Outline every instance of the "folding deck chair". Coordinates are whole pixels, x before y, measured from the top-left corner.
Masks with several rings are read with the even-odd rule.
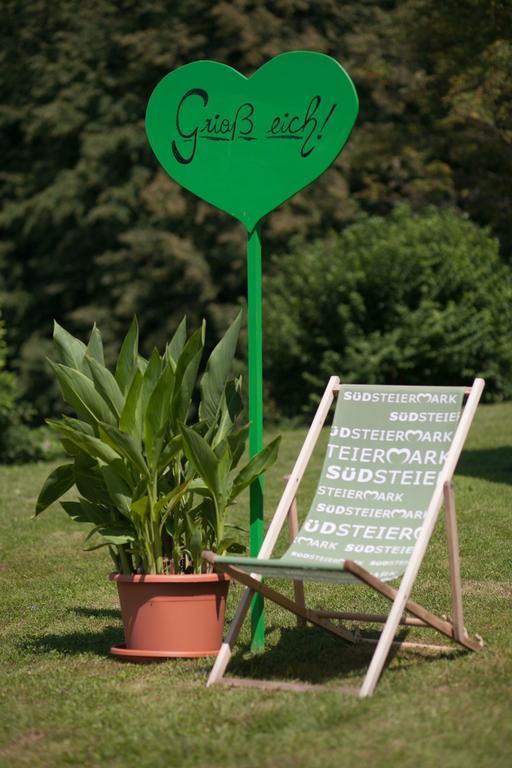
[[[447,647],[394,641],[399,625],[433,628],[473,652],[483,648],[483,640],[469,638],[464,626],[454,494],[451,480],[484,387],[483,379],[476,379],[470,388],[450,387],[369,386],[341,384],[338,377],[331,377],[265,538],[257,558],[220,556],[208,551],[202,556],[216,571],[228,574],[247,587],[206,683],[246,684],[247,682],[223,677],[254,591],[296,614],[299,622],[309,622],[352,644],[361,638],[333,619],[385,624],[358,695],[362,697],[372,696],[392,645],[437,648]],[[445,503],[452,598],[452,619],[440,618],[409,598],[434,528],[444,498]],[[353,583],[366,584],[393,603],[388,616],[354,612],[310,610],[304,604],[303,582],[308,580],[340,584]],[[306,520],[297,532],[295,495],[336,394],[338,399],[320,480]],[[297,533],[283,557],[271,560],[271,554],[286,517]],[[292,600],[261,582],[264,576],[293,579],[296,599]],[[291,683],[247,681],[248,685],[289,688],[299,687]],[[398,590],[386,583],[402,576]]]

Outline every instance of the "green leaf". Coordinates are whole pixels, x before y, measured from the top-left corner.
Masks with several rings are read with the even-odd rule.
[[[110,543],[118,545],[135,541],[134,531],[133,527],[122,522],[118,523],[107,523],[103,522],[91,529],[91,530],[87,535],[85,541],[87,541],[97,534],[109,539]],[[124,540],[115,540],[121,538]]]
[[[214,447],[222,442],[231,433],[236,420],[242,410],[243,406],[240,393],[241,387],[241,378],[227,382],[222,395],[219,408],[220,412],[220,416],[218,426],[214,434],[212,445]]]
[[[47,420],[48,426],[59,433],[63,437],[75,445],[81,450],[95,459],[99,459],[104,462],[109,463],[118,458],[118,454],[110,446],[100,439],[84,433],[73,428],[64,423],[57,421]]]
[[[220,490],[219,487],[218,470],[219,460],[204,438],[191,429],[183,425],[182,432],[185,452],[188,459],[214,496],[218,496]]]
[[[63,415],[60,422],[50,420],[46,420],[46,423],[53,429],[59,429],[53,425],[59,424],[59,423],[74,430],[76,432],[94,437],[95,433],[94,429],[89,423]],[[71,456],[76,457],[82,449],[74,442],[72,442],[62,433],[59,438],[64,449]]]
[[[276,461],[278,454],[281,437],[279,436],[270,443],[250,460],[235,476],[232,489],[230,496],[230,501],[235,498],[258,477],[270,468]]]
[[[55,321],[54,322],[53,340],[58,356],[59,362],[69,367],[77,370],[81,370],[84,357],[87,349],[84,343],[73,336]]]
[[[103,347],[101,335],[95,323],[90,335],[86,354],[97,361],[100,365],[105,366]]]
[[[95,505],[84,500],[76,501],[60,502],[61,506],[68,515],[77,523],[85,523],[100,524],[104,519],[104,513],[99,505]]]
[[[169,421],[171,405],[171,398],[174,380],[174,373],[170,365],[166,364],[152,393],[147,406],[144,421],[144,442],[149,463],[152,466],[158,462],[162,444],[163,437]]]
[[[63,449],[67,456],[71,457],[75,457],[80,453],[80,449],[74,444],[65,438],[61,436],[59,437]]]
[[[131,489],[121,473],[124,467],[120,459],[108,465],[104,465],[99,468],[112,502],[121,513],[126,516],[130,516],[131,509],[132,493]]]
[[[103,440],[122,456],[128,460],[136,471],[147,477],[149,476],[149,470],[142,454],[132,437],[113,426],[108,424],[99,424],[100,435]]]
[[[87,552],[91,552],[100,549],[100,548],[107,547],[111,548],[113,546],[118,546],[116,542],[111,542],[108,540],[104,540],[104,541],[88,547],[84,547],[83,551]],[[124,543],[126,542],[121,542]]]
[[[104,506],[108,508],[111,503],[110,497],[98,466],[96,463],[91,461],[88,457],[78,456],[75,460],[74,469],[76,486],[80,494],[88,501],[94,504]]]
[[[186,316],[184,316],[174,334],[166,349],[166,356],[169,362],[172,362],[174,371],[176,369],[177,363],[183,351],[186,342],[187,322]]]
[[[216,551],[220,556],[226,552],[237,553],[243,554],[246,551],[246,547],[237,540],[231,537],[227,537],[218,543]]]
[[[105,527],[105,528],[96,530],[95,532],[101,535],[104,540],[100,543],[95,544],[84,548],[85,551],[93,551],[105,546],[119,546],[132,543],[136,540],[133,532],[125,533],[114,528]]]
[[[168,466],[172,460],[183,448],[182,435],[180,434],[173,437],[164,447],[160,454],[157,470],[160,476]]]
[[[137,501],[132,501],[131,508],[132,515],[143,519],[150,516],[150,512],[149,499],[147,495],[145,495],[135,500]]]
[[[137,368],[141,373],[143,376],[147,367],[148,363],[147,359],[145,358],[139,353],[137,359]]]
[[[64,415],[61,418],[61,423],[63,423],[68,427],[76,431],[86,435],[95,436],[95,432],[93,427],[88,423],[78,419]],[[48,420],[48,423],[59,423],[52,420]]]
[[[202,378],[200,386],[201,394],[201,401],[198,415],[211,423],[215,421],[220,407],[222,397],[232,366],[237,346],[242,320],[242,312],[240,311],[236,318],[212,352],[207,364],[205,373]]]
[[[144,417],[149,400],[160,377],[162,370],[162,360],[158,352],[158,350],[154,349],[148,362],[144,375],[141,398],[141,411],[142,417]]]
[[[103,398],[112,412],[118,420],[124,405],[124,398],[114,377],[111,372],[88,353],[85,358],[89,366],[93,382],[96,389]]]
[[[196,494],[205,498],[209,498],[210,499],[212,495],[211,491],[205,483],[205,481],[200,477],[196,477],[190,481],[189,489]]]
[[[192,559],[195,573],[199,571],[202,563],[202,552],[205,548],[203,544],[203,534],[201,528],[192,524],[192,523],[188,521],[188,548]]]
[[[137,318],[134,317],[129,331],[122,344],[119,354],[116,367],[115,376],[117,382],[122,393],[125,393],[130,385],[133,377],[137,368],[138,356],[139,332]]]
[[[248,423],[238,431],[227,436],[227,439],[232,457],[232,468],[235,469],[244,453],[247,440],[249,435],[250,427]]]
[[[120,416],[119,425],[120,430],[132,436],[139,447],[141,443],[141,411],[140,394],[143,382],[143,374],[137,369],[127,393],[125,402]]]
[[[196,382],[200,362],[204,346],[205,326],[204,320],[202,326],[189,338],[177,363],[171,414],[173,432],[178,432],[178,425],[186,420]]]
[[[66,464],[58,467],[50,473],[45,482],[38,497],[36,504],[35,516],[38,515],[56,501],[74,485],[75,480],[73,464]]]
[[[226,440],[215,447],[214,452],[218,459],[218,464],[217,473],[219,480],[219,485],[222,489],[224,494],[228,496],[231,489],[231,483],[228,478],[232,465],[232,459],[227,441]]]
[[[97,524],[104,523],[111,519],[111,512],[106,508],[103,505],[92,502],[85,498],[81,497],[80,496],[79,501],[82,509],[82,513],[86,516],[93,522]]]
[[[172,489],[166,494],[158,500],[153,509],[153,518],[156,520],[161,519],[161,529],[165,522],[176,506],[189,489],[190,481],[187,481],[182,483],[178,486]]]
[[[81,372],[62,364],[58,364],[48,361],[58,380],[64,400],[80,415],[89,423],[95,424],[99,421],[103,421],[114,424],[115,418],[102,397],[95,389],[91,380]]]

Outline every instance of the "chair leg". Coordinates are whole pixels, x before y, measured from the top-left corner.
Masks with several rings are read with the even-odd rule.
[[[207,687],[220,682],[231,659],[232,650],[240,631],[250,605],[254,592],[250,588],[246,588],[240,602],[225,639],[222,644],[210,673],[207,683]]]
[[[456,516],[455,498],[452,484],[448,482],[444,485],[445,508],[446,516],[446,526],[448,543],[449,565],[452,596],[452,619],[454,631],[454,638],[460,642],[466,635],[464,625],[461,582],[460,571],[460,564],[458,534]]]
[[[470,650],[477,651],[482,649],[483,644],[464,635],[462,638],[456,639],[454,628],[452,624],[439,618],[414,601],[409,599],[410,589],[404,589],[403,581],[398,591],[394,589],[371,574],[352,561],[346,561],[344,567],[348,571],[370,586],[393,602],[391,610],[380,637],[374,654],[359,693],[359,697],[363,698],[372,695],[376,687],[404,611],[407,611],[423,621],[436,630],[454,640]]]
[[[373,655],[362,685],[359,691],[359,698],[365,698],[373,695],[390,650],[405,607],[404,603],[408,596],[403,600],[394,602],[386,623],[384,626]]]
[[[298,520],[298,509],[296,496],[294,498],[288,512],[288,527],[290,544],[292,544],[298,534],[299,529]],[[295,600],[296,604],[305,609],[305,603],[304,586],[302,581],[294,580],[293,583]],[[297,614],[297,625],[302,627],[306,625],[306,620]],[[289,479],[289,475],[284,477],[285,483],[287,483]]]

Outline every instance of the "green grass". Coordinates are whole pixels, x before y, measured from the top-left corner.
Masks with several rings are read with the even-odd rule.
[[[328,690],[311,694],[205,687],[209,660],[178,660],[152,665],[130,665],[109,657],[109,647],[123,638],[114,585],[106,579],[111,565],[103,551],[84,553],[80,547],[85,533],[55,507],[36,521],[29,519],[48,466],[0,468],[0,581],[3,588],[0,604],[1,670],[0,765],[10,768],[71,765],[135,767],[302,766],[327,768],[351,763],[375,767],[502,767],[511,765],[512,740],[511,681],[512,666],[511,603],[512,405],[481,406],[455,480],[458,510],[466,623],[470,632],[479,632],[488,644],[482,654],[467,654],[455,648],[440,656],[408,651],[393,655],[373,699],[361,701],[336,691],[336,685],[356,685],[361,679],[372,651],[367,647],[350,648],[314,628],[297,629],[292,616],[270,606],[267,610],[267,652],[251,656],[247,626],[238,645],[231,671],[235,675],[326,683]],[[450,612],[445,526],[440,522],[413,595],[439,612]],[[364,588],[330,588],[310,584],[307,589],[308,604],[381,611],[385,603]],[[272,509],[282,488],[282,475],[291,468],[303,436],[301,429],[285,432],[279,463],[266,478],[267,510]],[[299,499],[302,513],[312,492],[322,456],[318,451]],[[240,590],[234,587],[229,597],[228,618],[232,615]],[[247,519],[246,501],[238,511],[239,520]]]

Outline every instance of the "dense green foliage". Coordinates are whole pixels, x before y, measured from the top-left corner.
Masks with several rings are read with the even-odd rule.
[[[5,370],[6,357],[7,353],[7,347],[5,339],[5,328],[3,320],[0,315],[0,422],[4,428],[13,408],[15,396],[15,382],[13,374]]]
[[[53,317],[81,336],[95,320],[104,330],[107,362],[114,358],[117,341],[133,314],[138,313],[147,354],[171,335],[185,311],[195,324],[205,315],[215,336],[225,329],[232,307],[245,292],[244,234],[240,225],[175,185],[158,166],[148,146],[143,125],[146,104],[152,88],[164,74],[183,63],[200,58],[221,60],[249,74],[270,57],[291,49],[314,49],[336,56],[352,75],[360,96],[361,114],[347,147],[325,176],[270,216],[263,229],[266,252],[282,251],[293,234],[310,240],[352,222],[360,211],[384,214],[406,199],[416,210],[428,204],[457,205],[501,239],[503,257],[509,259],[512,158],[510,81],[512,66],[510,4],[503,0],[369,0],[363,3],[326,0],[140,0],[97,0],[93,4],[75,0],[7,0],[2,4],[0,110],[2,171],[0,175],[1,299],[5,308],[11,360],[29,401],[45,414],[57,395],[42,361],[49,347]]]
[[[204,548],[220,553],[244,550],[227,526],[227,508],[262,473],[276,461],[278,437],[240,468],[248,433],[248,425],[241,425],[241,379],[230,378],[241,325],[241,312],[210,355],[200,386],[201,396],[195,419],[190,420],[194,392],[205,343],[205,323],[187,339],[186,318],[181,323],[162,355],[155,349],[148,360],[139,354],[139,323],[134,319],[119,353],[113,375],[105,365],[102,339],[98,328],[94,326],[87,346],[56,324],[54,334],[56,361],[49,361],[66,403],[73,409],[75,416],[47,422],[58,433],[68,461],[52,471],[40,491],[36,505],[36,516],[75,487],[79,495],[78,501],[61,501],[62,508],[76,522],[93,524],[86,540],[93,536],[91,549],[108,546],[117,570],[128,575],[134,573],[201,572]]]
[[[497,242],[487,232],[454,212],[432,209],[414,216],[407,207],[399,207],[387,217],[368,217],[346,228],[343,233],[309,245],[297,241],[290,253],[275,259],[273,274],[267,281],[267,351],[268,379],[279,408],[290,416],[298,412],[312,391],[317,396],[331,374],[339,374],[347,381],[377,383],[459,384],[481,374],[487,381],[487,397],[512,397],[512,270],[500,261]]]
[[[43,427],[32,429],[28,426],[33,412],[30,406],[20,398],[20,392],[18,383],[14,374],[6,369],[7,346],[5,339],[5,329],[3,320],[0,315],[0,463],[19,463],[52,458],[58,453],[55,443],[50,437],[47,429]]]

